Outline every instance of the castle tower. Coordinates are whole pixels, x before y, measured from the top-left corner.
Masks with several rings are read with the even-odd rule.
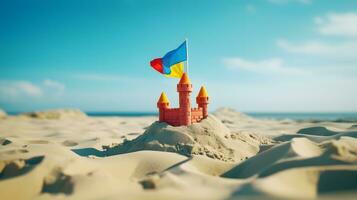
[[[160,97],[157,103],[157,107],[159,108],[159,121],[161,122],[165,121],[165,111],[168,107],[169,109],[169,104],[170,104],[168,99],[165,93],[163,92],[162,92]]]
[[[179,121],[180,125],[191,125],[192,121],[191,116],[191,109],[190,94],[192,91],[192,85],[186,73],[185,72],[182,76],[180,81],[178,85],[177,83],[177,90],[179,93]]]
[[[198,96],[197,94],[196,101],[197,103],[199,108],[203,108],[202,109],[203,118],[206,118],[208,115],[208,111],[207,107],[208,103],[208,94],[204,86],[202,86],[200,90]]]

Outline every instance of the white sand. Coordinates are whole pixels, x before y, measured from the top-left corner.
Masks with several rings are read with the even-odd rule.
[[[0,116],[0,191],[1,199],[167,199],[263,199],[289,198],[354,199],[357,194],[357,123],[307,122],[260,120],[249,117],[230,109],[220,109],[202,123],[193,125],[187,128],[181,127],[173,127],[154,122],[157,117],[89,117],[77,110],[57,110],[49,112],[39,112],[18,116]]]

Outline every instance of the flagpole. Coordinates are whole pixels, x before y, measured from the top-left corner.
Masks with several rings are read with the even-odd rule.
[[[188,48],[188,38],[185,39],[186,45],[186,72],[188,75],[189,71],[189,63]]]

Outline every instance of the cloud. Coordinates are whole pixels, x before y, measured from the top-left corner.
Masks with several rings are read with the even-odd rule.
[[[46,79],[43,81],[43,85],[48,88],[52,90],[56,95],[60,95],[63,94],[63,93],[65,89],[65,85],[56,81],[50,79]]]
[[[88,74],[80,73],[82,74],[78,74],[74,75],[75,78],[83,80],[96,81],[116,81],[123,80],[119,77],[114,75],[106,74]]]
[[[0,81],[0,95],[3,97],[10,97],[10,98],[23,96],[32,97],[39,97],[43,95],[43,93],[42,89],[38,86],[37,86],[30,82],[26,81]]]
[[[0,100],[7,101],[12,101],[25,99],[26,100],[29,98],[34,99],[38,99],[52,97],[53,95],[57,96],[63,94],[65,87],[62,83],[49,79],[45,79],[42,84],[36,84],[32,82],[23,80],[0,80]]]
[[[256,13],[256,7],[254,5],[250,4],[246,5],[245,8],[246,12],[250,13],[251,14]]]
[[[313,55],[324,56],[329,58],[340,58],[347,59],[356,60],[355,52],[357,52],[357,40],[352,37],[357,36],[357,13],[348,12],[346,13],[331,13],[324,16],[315,17],[314,20],[319,34],[325,36],[342,36],[338,42],[331,42],[332,40],[329,42],[325,42],[314,40],[307,41],[299,44],[290,42],[286,40],[282,39],[277,39],[277,46],[291,53],[298,53],[308,55]]]
[[[331,53],[333,49],[331,46],[322,43],[311,41],[313,42],[307,42],[303,44],[293,44],[286,40],[282,39],[278,39],[277,42],[277,46],[289,52],[297,53],[314,54],[326,54]]]
[[[336,43],[326,43],[315,41],[311,41],[305,42],[301,44],[295,44],[283,39],[279,39],[278,41],[277,39],[277,46],[287,51],[288,52],[295,53],[299,53],[309,55],[316,55],[333,57],[340,58],[356,58],[355,53],[356,55],[357,49],[357,41],[347,41]]]
[[[285,67],[282,59],[278,58],[273,58],[262,60],[248,60],[238,57],[234,57],[232,58],[224,58],[223,61],[224,65],[229,69],[238,69],[259,73],[264,73],[283,74],[287,75],[290,74],[294,75],[297,74],[303,74],[306,72],[302,70],[301,69],[289,67]]]
[[[241,74],[244,70],[259,73],[264,73],[264,77],[258,74],[253,74],[257,77],[248,83],[241,81],[238,84],[236,80],[219,80],[223,83],[210,83],[210,95],[215,96],[218,105],[231,105],[244,110],[267,111],[265,112],[280,111],[336,111],[349,111],[357,109],[357,96],[356,89],[357,81],[356,77],[357,73],[357,58],[355,55],[357,51],[357,38],[351,37],[355,26],[349,29],[345,27],[348,23],[331,15],[326,15],[325,17],[315,18],[315,28],[319,28],[317,34],[318,38],[305,38],[305,40],[295,41],[284,39],[277,39],[276,45],[290,54],[272,55],[277,57],[259,60],[248,60],[240,57],[226,58],[223,61],[226,68],[238,70]],[[337,29],[342,29],[338,32],[328,26],[333,26]],[[272,74],[282,75],[276,78]],[[257,81],[262,77],[266,81]],[[230,93],[222,92],[223,88]],[[341,28],[336,28],[339,22]],[[334,37],[338,35],[342,37]]]
[[[268,0],[268,2],[276,4],[282,4],[295,2],[297,3],[308,4],[312,2],[312,0]]]
[[[121,76],[109,74],[105,74],[89,73],[76,73],[78,74],[74,74],[70,77],[83,81],[89,81],[108,82],[116,82],[126,84],[138,83],[148,81],[141,78],[131,77]]]
[[[357,37],[357,13],[355,12],[348,12],[346,13],[332,13],[325,15],[327,16],[320,17],[316,17],[314,20],[315,24],[317,25],[317,29],[320,34],[325,35],[338,36],[353,37]]]

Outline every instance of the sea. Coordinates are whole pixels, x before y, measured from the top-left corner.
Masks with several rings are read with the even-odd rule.
[[[285,120],[287,119],[299,121],[324,121],[347,122],[357,122],[357,112],[344,112],[324,113],[320,113],[314,112],[316,113],[308,112],[305,113],[301,112],[297,113],[291,112],[286,112],[282,113],[276,112],[247,112],[246,115],[256,118],[262,119],[266,119]],[[86,112],[90,116],[115,116],[130,117],[151,116],[155,116],[159,114],[156,112]]]

